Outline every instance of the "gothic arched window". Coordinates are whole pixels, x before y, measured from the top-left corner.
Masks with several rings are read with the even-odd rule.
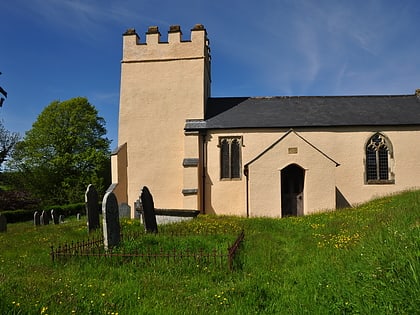
[[[224,137],[219,139],[220,154],[221,178],[224,179],[229,179],[240,178],[241,176],[240,167],[241,169],[241,138],[237,137]]]
[[[393,174],[390,167],[391,163],[389,162],[393,159],[392,147],[389,141],[384,136],[379,133],[376,133],[371,137],[367,143],[366,148],[366,180],[368,184],[394,183]]]

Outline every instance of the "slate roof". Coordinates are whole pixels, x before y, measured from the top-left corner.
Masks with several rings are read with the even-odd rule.
[[[327,127],[340,126],[420,125],[420,97],[415,95],[367,96],[303,96],[281,97],[247,97],[225,98],[209,98],[207,106],[205,121],[187,121],[186,130],[209,129],[265,128]]]

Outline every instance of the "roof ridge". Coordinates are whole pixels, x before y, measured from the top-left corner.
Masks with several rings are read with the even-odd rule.
[[[387,97],[385,98],[396,97],[409,97],[418,96],[415,94],[365,94],[365,95],[362,94],[358,95],[287,95],[281,96],[283,95],[273,96],[239,96],[217,97],[211,97],[208,99],[280,99],[301,98],[361,98],[359,97],[366,98],[380,98]]]

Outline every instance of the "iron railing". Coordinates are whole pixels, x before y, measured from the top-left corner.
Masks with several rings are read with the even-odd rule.
[[[228,247],[226,251],[218,249],[208,250],[200,249],[197,251],[187,249],[183,250],[176,249],[166,250],[162,248],[157,249],[138,249],[128,252],[118,247],[112,248],[106,251],[103,245],[103,237],[94,238],[76,242],[66,243],[57,247],[51,246],[50,255],[53,262],[75,257],[100,258],[117,258],[124,259],[136,258],[136,260],[151,264],[163,261],[169,264],[184,263],[189,263],[211,265],[225,265],[227,263],[229,270],[234,270],[234,261],[237,256],[240,245],[244,239],[244,231],[242,231],[235,240],[232,245]],[[126,236],[132,238],[141,237],[141,234],[135,235],[131,234]],[[122,241],[125,235],[120,234]]]

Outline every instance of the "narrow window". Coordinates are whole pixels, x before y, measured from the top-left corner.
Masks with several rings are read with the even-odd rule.
[[[241,177],[240,173],[241,163],[241,142],[240,138],[237,137],[233,138],[220,138],[219,143],[220,151],[221,179],[232,179]]]
[[[220,146],[221,150],[221,178],[230,178],[230,160],[229,155],[230,157],[229,151],[229,147],[230,147],[229,143],[227,139],[223,139],[221,142]]]
[[[388,148],[385,146],[381,146],[378,150],[378,154],[379,168],[378,166],[379,172],[379,179],[382,180],[387,180],[389,179],[388,162]]]
[[[377,133],[370,138],[367,144],[366,149],[366,178],[368,184],[393,183],[394,182],[391,177],[390,165],[389,161],[392,156],[391,147],[389,141],[381,134]]]
[[[367,171],[367,179],[370,180],[375,180],[377,179],[377,175],[376,156],[376,151],[374,148],[370,147],[368,147],[366,151]]]
[[[236,139],[234,139],[231,144],[231,177],[234,178],[240,178],[240,145],[238,140]]]

